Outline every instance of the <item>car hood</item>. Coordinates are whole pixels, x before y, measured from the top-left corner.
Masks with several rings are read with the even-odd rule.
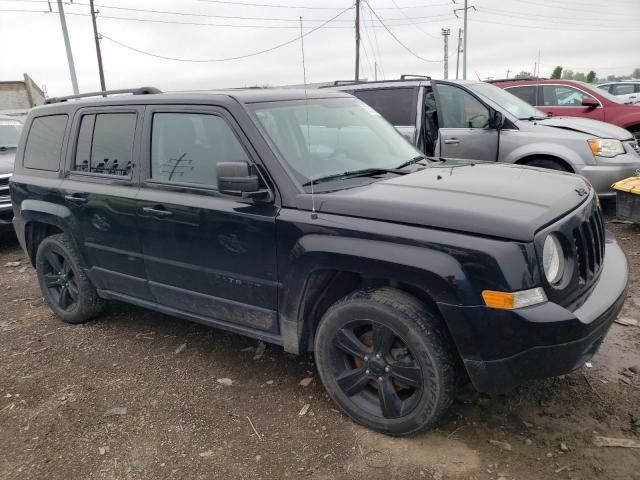
[[[8,173],[12,173],[14,168],[14,162],[16,150],[14,149],[9,149],[4,151],[0,150],[0,176]]]
[[[465,232],[526,242],[532,241],[536,231],[572,210],[590,197],[591,187],[582,177],[576,175],[508,164],[479,163],[449,167],[427,168],[414,173],[377,182],[364,186],[316,195],[316,210],[320,212],[360,217],[392,222]]]
[[[564,117],[560,116],[546,118],[537,122],[541,125],[571,130],[602,138],[611,138],[621,140],[627,140],[633,137],[627,130],[612,124],[588,118],[574,117]]]

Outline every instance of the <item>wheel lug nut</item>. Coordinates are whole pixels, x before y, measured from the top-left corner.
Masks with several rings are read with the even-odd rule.
[[[383,381],[383,377],[378,377],[378,381],[381,382]]]
[[[390,372],[390,367],[388,366],[385,367],[385,372],[388,372],[386,373]]]
[[[365,372],[368,376],[370,374],[370,370],[368,369],[367,368]]]
[[[381,354],[379,353],[376,354],[376,359],[380,359],[381,358]]]
[[[366,354],[364,357],[364,361],[368,361],[369,359],[369,358]]]

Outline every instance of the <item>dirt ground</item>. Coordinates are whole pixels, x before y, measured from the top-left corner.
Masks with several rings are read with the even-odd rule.
[[[98,320],[79,326],[65,325],[53,315],[41,299],[34,273],[14,238],[0,239],[0,479],[212,479],[216,478],[413,479],[640,479],[640,449],[596,447],[593,439],[598,435],[640,441],[640,376],[627,368],[640,365],[640,326],[614,325],[592,364],[564,377],[529,383],[506,395],[489,397],[464,389],[437,430],[401,439],[384,437],[357,426],[335,409],[318,380],[311,357],[294,357],[271,345],[260,355],[256,341],[123,304],[112,304]],[[632,283],[622,317],[640,320],[640,227],[613,222],[609,211],[607,227],[616,233],[632,265]],[[307,387],[298,383],[307,377],[313,379]],[[307,404],[307,414],[299,415]]]

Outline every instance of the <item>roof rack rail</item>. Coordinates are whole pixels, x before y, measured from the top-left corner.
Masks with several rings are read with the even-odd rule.
[[[431,76],[421,75],[407,74],[403,74],[400,76],[400,80],[404,80],[408,79],[408,77],[414,78],[418,78],[422,79],[431,80]]]
[[[153,94],[159,94],[163,92],[156,87],[140,87],[135,89],[123,89],[92,92],[60,97],[52,97],[45,100],[45,104],[50,104],[66,102],[68,100],[100,96],[105,97],[109,95],[126,94],[140,95]]]
[[[333,82],[333,86],[348,85],[353,84],[364,83],[367,81],[359,80],[337,80]]]
[[[534,81],[545,80],[549,80],[549,78],[543,77],[526,77],[524,78],[511,78],[493,79],[487,80],[484,82],[491,83],[501,82],[514,81]]]

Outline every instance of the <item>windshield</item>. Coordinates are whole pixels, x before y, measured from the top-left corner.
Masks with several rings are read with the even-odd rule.
[[[19,140],[22,129],[22,123],[15,121],[0,121],[0,148],[16,148]]]
[[[547,118],[544,113],[512,94],[494,85],[486,83],[476,83],[468,85],[468,88],[483,96],[494,103],[503,108],[519,119],[539,118]]]
[[[355,98],[332,98],[260,103],[252,106],[256,117],[293,172],[300,184],[334,175],[368,169],[394,169],[421,154],[372,108]]]
[[[629,100],[622,97],[618,97],[612,94],[605,90],[598,88],[594,87],[594,86],[584,82],[575,82],[579,83],[581,88],[588,92],[592,92],[594,94],[599,95],[615,103],[621,104],[630,103]]]

